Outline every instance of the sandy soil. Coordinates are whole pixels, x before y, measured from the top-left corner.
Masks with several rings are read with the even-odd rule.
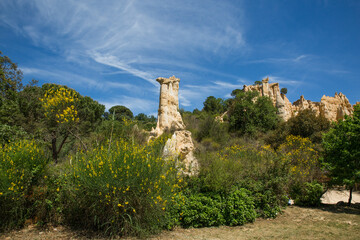
[[[322,197],[321,199],[322,203],[327,204],[335,204],[341,201],[347,203],[349,199],[349,191],[339,190],[328,190]],[[360,192],[358,191],[352,193],[352,204],[359,203],[360,203]]]

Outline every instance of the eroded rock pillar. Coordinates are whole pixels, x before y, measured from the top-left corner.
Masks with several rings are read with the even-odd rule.
[[[160,91],[158,115],[158,119],[156,129],[152,129],[150,133],[152,138],[154,137],[158,137],[165,132],[168,131],[173,133],[172,137],[167,140],[164,148],[163,157],[168,158],[178,158],[183,166],[183,173],[190,175],[198,174],[198,162],[193,153],[194,147],[190,131],[185,130],[185,126],[183,122],[179,110],[178,112],[179,104],[178,95],[180,79],[173,76],[169,78],[159,78],[155,79],[160,83]]]

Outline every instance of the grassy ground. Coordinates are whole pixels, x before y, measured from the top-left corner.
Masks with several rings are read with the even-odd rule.
[[[178,239],[182,240],[189,239],[244,239],[359,239],[360,227],[360,204],[353,205],[350,207],[325,204],[318,208],[304,208],[293,206],[289,207],[279,216],[274,220],[257,219],[255,223],[237,227],[222,227],[191,229],[176,229],[173,231],[165,231],[159,235],[154,236],[150,239],[157,239],[161,240]],[[63,227],[52,227],[46,230],[39,230],[31,225],[23,229],[0,235],[0,239],[87,239],[91,238],[98,239],[103,239],[87,233],[76,232]]]

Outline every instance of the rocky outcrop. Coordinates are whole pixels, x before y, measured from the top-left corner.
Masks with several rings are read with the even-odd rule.
[[[181,165],[183,165],[184,173],[191,175],[197,174],[198,170],[198,162],[194,155],[194,145],[191,136],[191,132],[185,130],[185,126],[178,110],[179,106],[178,95],[179,85],[180,79],[176,78],[173,76],[169,78],[159,78],[155,79],[160,83],[160,92],[157,127],[150,132],[150,136],[155,138],[166,132],[174,132],[171,138],[167,140],[164,149],[163,156],[166,158],[172,158],[176,157],[181,160]]]
[[[269,84],[269,78],[267,78],[262,80],[262,84],[252,85],[246,86],[248,85],[244,85],[243,90],[246,91],[256,91],[260,93],[260,96],[266,96],[270,98],[274,106],[277,107],[279,116],[286,121],[287,120],[292,116],[292,105],[290,101],[288,99],[285,94],[280,93],[279,83],[273,83]]]
[[[336,121],[340,119],[343,119],[345,115],[351,115],[353,111],[353,108],[344,94],[341,93],[337,94],[336,92],[334,97],[324,96],[322,97],[320,102],[314,102],[305,99],[303,95],[296,101],[292,104],[287,98],[285,94],[280,93],[279,83],[273,83],[269,84],[269,79],[267,78],[262,80],[262,84],[248,86],[244,85],[243,91],[258,91],[260,94],[260,96],[267,96],[272,100],[273,104],[278,110],[278,114],[283,120],[287,121],[290,117],[295,116],[298,112],[302,110],[309,109],[313,110],[317,115],[323,116],[327,119],[331,121]]]
[[[163,155],[165,158],[169,158],[177,156],[182,160],[181,162],[183,165],[184,173],[186,174],[193,175],[197,173],[199,168],[197,159],[194,156],[194,150],[195,150],[190,131],[184,130],[175,131],[171,138],[167,140],[164,149]]]
[[[152,130],[150,134],[156,137],[161,135],[165,131],[178,130],[185,129],[185,126],[183,122],[180,114],[178,110],[179,106],[178,95],[179,85],[180,79],[173,76],[169,78],[157,78],[156,81],[160,83],[160,91],[159,104],[157,125],[155,129]]]
[[[320,108],[320,115],[321,115],[328,119],[332,121],[336,121],[342,119],[347,115],[351,115],[353,112],[353,108],[349,101],[344,94],[341,93],[337,94],[336,92],[334,97],[329,97],[324,95],[321,99],[320,103],[321,107]]]

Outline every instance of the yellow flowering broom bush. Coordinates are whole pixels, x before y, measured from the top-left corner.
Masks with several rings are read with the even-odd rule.
[[[94,149],[86,153],[80,153],[71,160],[72,164],[66,178],[67,183],[63,186],[68,189],[63,189],[67,199],[68,204],[65,208],[65,217],[69,224],[84,228],[97,229],[105,232],[110,235],[119,235],[138,234],[155,231],[166,225],[167,218],[166,210],[179,192],[179,184],[182,180],[174,160],[165,160],[161,158],[160,149],[165,140],[161,138],[152,142],[147,146],[140,146],[121,139],[112,142],[111,147],[103,146]]]
[[[43,150],[38,146],[34,140],[23,140],[4,145],[0,150],[0,230],[2,230],[22,226],[26,219],[32,217],[32,205],[31,201],[33,192],[33,187],[43,178],[45,167],[47,163],[47,159],[44,154]]]
[[[317,182],[323,179],[323,174],[321,170],[319,159],[319,154],[315,149],[315,144],[313,144],[309,138],[303,138],[298,136],[288,135],[285,141],[279,148],[279,150],[282,154],[282,159],[289,166],[290,174],[289,184],[288,182],[290,196],[297,205],[315,206],[320,204],[320,199],[325,190],[322,185]]]
[[[289,135],[286,140],[279,148],[279,150],[282,154],[283,161],[287,162],[290,166],[290,171],[293,181],[306,182],[310,182],[315,180],[319,178],[321,174],[320,167],[319,157],[319,153],[315,150],[315,146],[309,138],[302,138],[301,136],[297,136]]]

